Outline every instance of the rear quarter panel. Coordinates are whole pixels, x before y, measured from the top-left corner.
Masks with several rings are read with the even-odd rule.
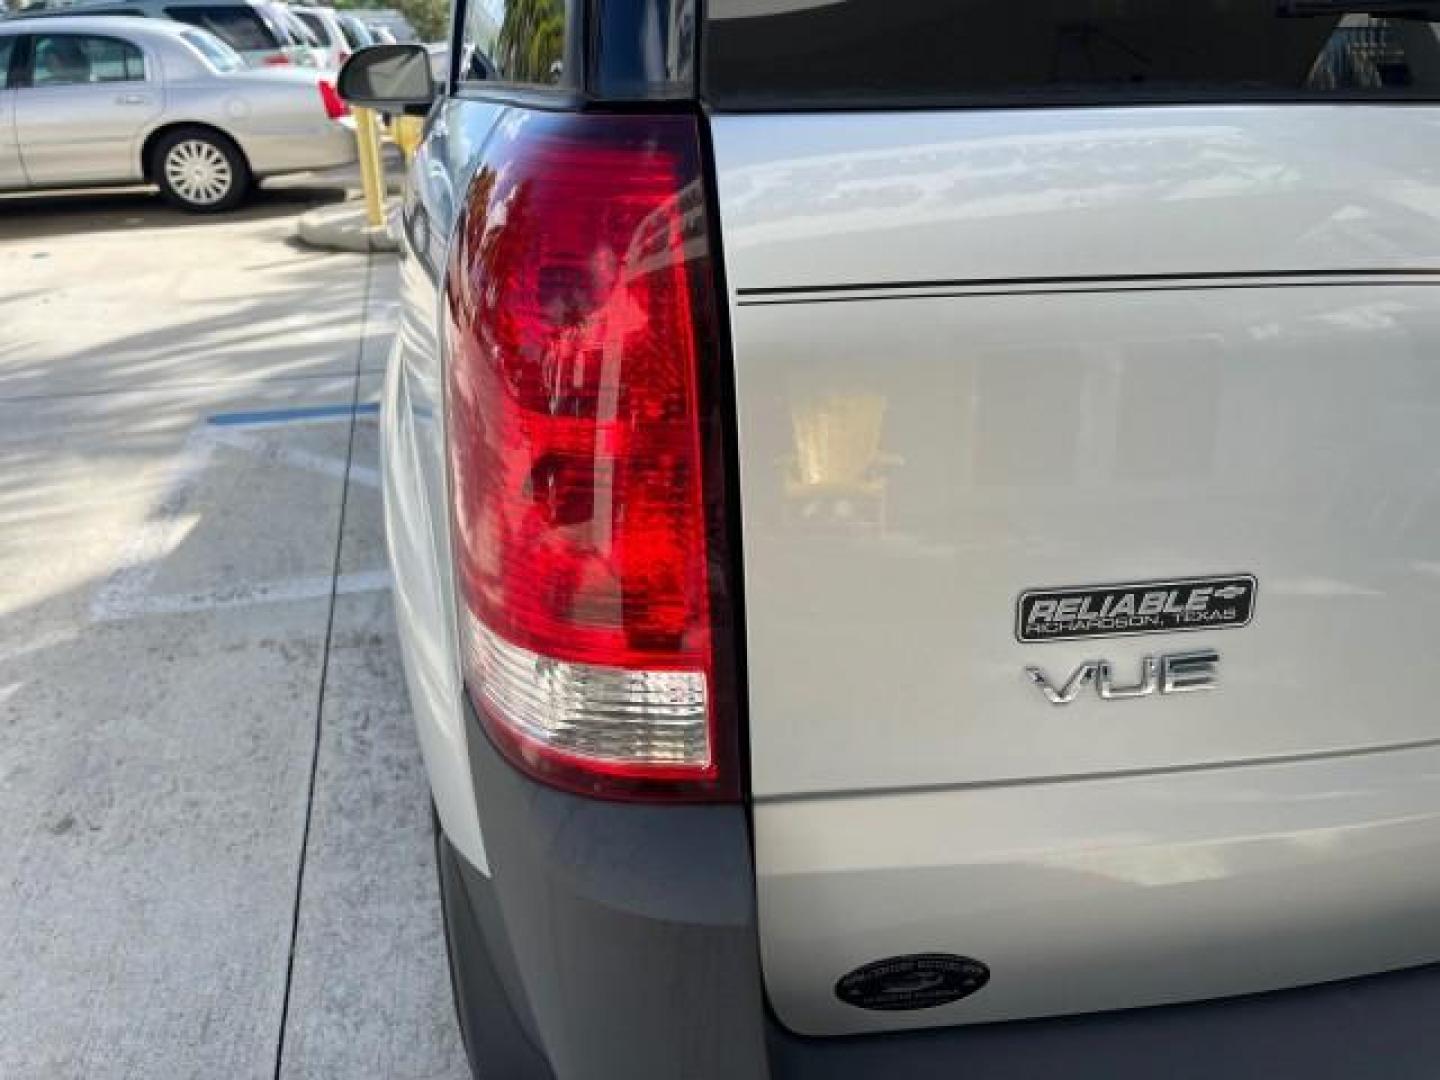
[[[450,548],[444,390],[445,351],[441,299],[451,237],[482,146],[505,110],[499,106],[449,97],[433,113],[410,171],[402,218],[403,243],[401,324],[388,365],[382,413],[386,523],[403,657],[418,734],[437,810],[447,836],[471,864],[488,875],[488,862],[469,763],[457,637]]]
[[[317,85],[320,76],[313,72],[265,72],[183,80],[167,87],[166,122],[198,122],[212,125],[232,136],[246,155],[253,171],[259,175],[332,167],[354,161],[356,154],[354,131],[326,116]]]

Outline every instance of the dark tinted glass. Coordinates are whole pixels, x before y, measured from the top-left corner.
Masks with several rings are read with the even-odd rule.
[[[19,39],[18,35],[0,37],[0,89],[6,89],[10,84],[10,70],[12,59],[15,53],[15,44]]]
[[[207,62],[218,71],[227,73],[243,70],[246,62],[235,50],[210,33],[197,30],[187,30],[182,35],[183,39],[204,56]]]
[[[264,51],[276,49],[280,44],[277,37],[253,8],[238,5],[205,7],[182,6],[166,8],[166,13],[169,18],[208,30],[239,51]]]
[[[320,40],[312,30],[292,12],[287,8],[277,5],[272,11],[272,16],[278,18],[291,39],[292,43],[312,48],[320,47]]]
[[[482,80],[544,86],[557,85],[564,81],[567,28],[567,5],[565,0],[467,0],[461,41],[460,76],[462,81]]]
[[[308,12],[301,12],[297,11],[293,13],[309,30],[319,43],[328,43],[329,35],[323,22],[318,16]]]
[[[343,34],[351,48],[356,50],[375,44],[374,38],[364,24],[354,17],[347,15],[338,15],[337,18]]]
[[[897,104],[956,101],[1137,101],[1435,97],[1440,89],[1440,0],[1397,2],[1306,0],[709,0],[704,60],[706,93],[719,103],[765,105],[844,103]]]
[[[621,99],[656,99],[688,97],[693,93],[697,24],[696,0],[609,0],[593,8],[594,61],[590,75],[593,92],[599,97]]]

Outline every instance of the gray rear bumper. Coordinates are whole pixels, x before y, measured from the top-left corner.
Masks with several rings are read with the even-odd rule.
[[[882,1036],[807,1040],[782,1029],[765,1006],[757,944],[748,823],[742,807],[665,807],[599,802],[553,790],[522,777],[496,753],[472,715],[468,719],[472,763],[493,877],[481,875],[441,840],[442,887],[462,1030],[482,1075],[507,1080],[832,1080],[1055,1077],[1282,1078],[1429,1077],[1440,1074],[1440,966],[1217,1002]]]
[[[934,1080],[938,1077],[964,1077],[968,1080],[1016,1080],[1036,1077],[1154,1080],[1348,1080],[1435,1077],[1440,1070],[1440,966],[1429,967],[1301,989],[1212,1002],[1027,1022],[1016,1022],[893,1035],[809,1040],[785,1031],[772,1021],[769,1025],[771,1077],[802,1080]]]
[[[561,1080],[723,1080],[765,1075],[764,1013],[754,916],[753,877],[745,812],[741,806],[655,806],[584,799],[537,784],[515,771],[494,749],[471,712],[467,720],[471,762],[492,877],[486,877],[454,857],[465,897],[446,896],[452,958],[458,956],[457,985],[471,978],[463,968],[478,960],[489,965],[489,981],[503,991],[515,1032],[501,1031],[505,1062],[524,1058],[509,1045],[516,1034],[538,1052]],[[460,1018],[477,1065],[496,1080],[529,1080],[552,1072],[493,1066],[484,1042],[488,1019],[482,1015]],[[449,913],[465,907],[474,917],[471,925],[457,925]]]

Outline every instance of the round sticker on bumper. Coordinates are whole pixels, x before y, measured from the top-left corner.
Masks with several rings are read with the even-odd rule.
[[[845,975],[836,983],[835,992],[840,1001],[861,1008],[886,1011],[920,1010],[947,1004],[969,996],[984,987],[990,978],[989,967],[977,960],[952,954],[929,953],[893,957],[869,963]]]

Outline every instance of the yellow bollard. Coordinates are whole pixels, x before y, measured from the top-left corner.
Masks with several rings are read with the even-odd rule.
[[[391,137],[402,151],[407,162],[412,161],[421,139],[424,121],[422,117],[401,115],[394,118],[391,124]]]
[[[379,142],[378,128],[374,111],[364,108],[354,108],[354,112],[363,191],[366,208],[367,223],[372,229],[384,227],[384,208],[385,182]]]

